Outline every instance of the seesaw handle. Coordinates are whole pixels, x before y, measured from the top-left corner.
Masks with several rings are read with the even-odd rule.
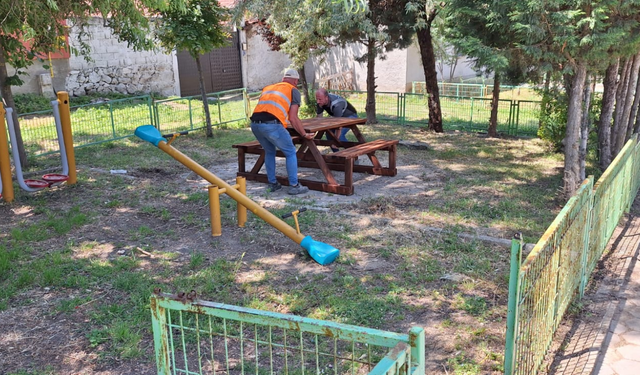
[[[286,218],[293,216],[293,211],[292,213],[288,213],[281,215],[281,218],[285,219]],[[304,212],[308,209],[304,207],[300,209],[299,208],[298,213],[300,213]]]

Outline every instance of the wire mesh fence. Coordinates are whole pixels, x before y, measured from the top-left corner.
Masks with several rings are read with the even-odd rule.
[[[144,95],[122,99],[110,100],[79,106],[71,107],[71,117],[74,147],[81,147],[128,137],[132,135],[137,125],[153,122],[151,107],[152,100],[149,95]],[[39,156],[59,152],[58,139],[52,110],[49,110],[18,115],[25,151],[30,155]]]
[[[638,192],[640,172],[640,145],[635,134],[605,172],[594,185],[592,176],[585,180],[578,191],[567,203],[523,263],[513,258],[511,275],[516,278],[516,282],[510,284],[507,340],[505,354],[505,374],[536,374],[543,370],[547,353],[559,324],[572,301],[583,296],[587,282],[624,212],[628,210]],[[516,253],[512,253],[512,257],[517,257]]]
[[[154,112],[154,123],[161,132],[176,132],[180,131],[201,129],[206,127],[206,119],[202,96],[198,95],[194,96],[168,99],[155,101],[153,108]],[[214,93],[210,93],[206,95],[212,125],[219,127],[233,123],[246,123],[248,116],[248,106],[246,89],[237,89]]]
[[[80,147],[130,137],[138,125],[153,124],[162,132],[172,132],[201,129],[206,126],[204,107],[201,96],[174,98],[153,101],[149,95],[104,101],[70,108],[75,147]],[[382,122],[425,127],[428,123],[429,114],[426,95],[413,93],[375,92],[376,117]],[[447,96],[440,97],[444,130],[487,131],[491,107],[490,98]],[[240,126],[246,125],[259,96],[259,92],[247,93],[245,88],[207,94],[211,122],[213,127]],[[38,156],[58,152],[57,136],[52,111],[48,110],[19,115],[19,122],[26,151],[29,155]],[[498,132],[517,136],[537,136],[540,103],[535,101],[515,100],[500,100],[498,111]],[[353,104],[361,117],[365,116],[367,92],[363,91],[331,91],[344,97]]]
[[[413,328],[409,334],[401,334],[330,322],[198,300],[193,293],[178,296],[156,293],[151,298],[151,302],[156,358],[159,374],[332,374],[424,374],[424,332],[422,328]]]

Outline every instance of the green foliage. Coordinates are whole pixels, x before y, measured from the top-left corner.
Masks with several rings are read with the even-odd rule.
[[[99,0],[89,2],[70,0],[33,0],[18,6],[14,2],[8,1],[0,2],[0,52],[4,55],[6,62],[16,69],[14,75],[9,77],[8,85],[22,85],[21,75],[25,74],[23,69],[39,60],[33,57],[44,56],[50,52],[55,52],[66,46],[60,44],[60,38],[68,34],[67,20],[73,18],[73,26],[79,30],[79,48],[73,52],[87,56],[90,50],[86,41],[90,35],[84,31],[93,16],[105,17],[105,23],[121,41],[126,41],[135,49],[153,49],[153,43],[149,36],[149,15],[155,14],[157,9],[164,9],[169,2],[165,0],[123,0],[119,1]],[[170,2],[175,7],[183,7],[183,0]],[[0,67],[0,71],[7,72],[4,62]],[[22,44],[26,40],[30,42]]]
[[[547,91],[543,93],[543,99],[541,105],[542,110],[540,114],[540,125],[538,131],[538,137],[548,143],[555,152],[561,152],[563,148],[563,140],[565,136],[567,121],[568,98],[566,94],[558,91]]]
[[[162,17],[157,21],[158,25],[155,34],[164,49],[169,52],[175,50],[187,50],[194,59],[205,53],[225,45],[229,36],[224,23],[229,19],[229,14],[226,8],[221,7],[217,0],[189,0],[185,7],[173,4],[167,9],[161,12]]]
[[[293,67],[302,67],[311,55],[321,55],[336,43],[334,38],[342,31],[351,26],[361,24],[365,17],[365,12],[349,12],[344,9],[353,9],[347,2],[351,4],[364,2],[362,0],[331,1],[301,0],[279,0],[275,1],[263,0],[246,0],[241,2],[234,15],[235,19],[239,21],[246,12],[259,19],[266,19],[266,24],[259,25],[257,30],[270,45],[273,50],[279,50],[285,53],[291,58]]]
[[[20,114],[42,111],[51,110],[51,99],[50,99],[38,94],[19,94],[14,97],[16,107],[15,105],[15,110]]]

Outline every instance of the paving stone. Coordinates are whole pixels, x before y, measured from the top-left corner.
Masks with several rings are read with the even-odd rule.
[[[630,314],[623,313],[620,318],[620,322],[622,323],[623,322],[626,327],[627,327],[629,331],[640,331],[640,319],[634,317]]]
[[[622,336],[623,340],[630,344],[636,345],[640,346],[640,331],[632,331],[628,332]],[[640,359],[640,354],[639,352],[638,358]]]
[[[640,368],[640,362],[632,360],[624,359],[611,364],[611,368],[619,375],[638,375]]]
[[[613,327],[614,329],[613,333],[616,334],[623,334],[628,331],[628,328],[623,324],[618,323],[620,322],[616,322],[615,326]]]
[[[598,375],[617,375],[617,374],[609,365],[605,364],[603,364],[599,372],[598,371]]]
[[[640,309],[629,309],[624,312],[628,312],[628,313],[636,318],[639,318],[640,320]]]
[[[636,360],[640,360],[640,346],[627,344],[623,346],[616,348],[616,352],[623,358],[625,359]],[[640,373],[640,366],[638,369],[638,373]],[[637,364],[640,365],[640,363]]]

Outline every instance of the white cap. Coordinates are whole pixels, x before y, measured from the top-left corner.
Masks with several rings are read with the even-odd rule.
[[[299,79],[299,74],[297,70],[293,69],[287,69],[284,74],[284,77],[282,78],[288,78]]]

